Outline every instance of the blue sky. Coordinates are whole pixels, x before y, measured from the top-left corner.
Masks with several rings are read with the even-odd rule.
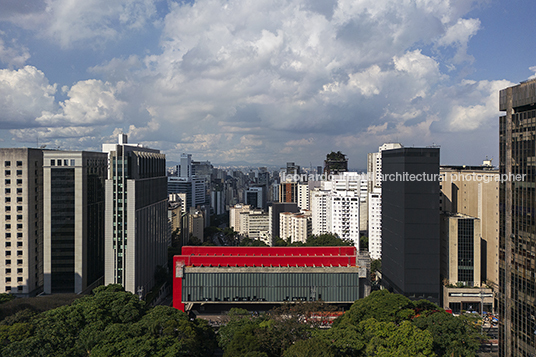
[[[348,155],[352,167],[366,168],[366,155],[385,142],[397,141],[406,146],[440,145],[442,164],[478,164],[488,155],[498,165],[498,90],[535,76],[536,68],[536,4],[531,0],[263,0],[226,1],[74,0],[0,0],[0,146],[5,147],[34,147],[38,144],[74,150],[99,150],[103,142],[114,142],[119,132],[129,133],[129,141],[163,150],[169,160],[177,160],[181,152],[192,153],[195,159],[220,163],[242,161],[280,165],[290,160],[305,166],[320,164],[328,151],[340,151]]]

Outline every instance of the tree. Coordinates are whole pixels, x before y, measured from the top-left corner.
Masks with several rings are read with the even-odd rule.
[[[324,234],[320,235],[313,235],[308,237],[305,246],[352,246],[355,244],[349,239],[342,239],[337,236],[333,234]]]
[[[371,293],[368,297],[356,301],[346,313],[334,322],[335,325],[346,323],[357,325],[360,322],[368,319],[373,318],[380,322],[391,322],[398,323],[411,318],[414,314],[414,305],[412,301],[402,295],[391,293],[386,290],[379,290]]]
[[[360,249],[364,250],[368,250],[368,248],[369,240],[367,236],[362,235],[361,237],[360,235]]]
[[[254,246],[267,247],[268,245],[263,241],[259,239],[253,239],[248,237],[244,237],[240,242],[239,246]]]
[[[380,271],[381,273],[381,259],[376,259],[371,261],[371,273],[374,273]]]
[[[283,357],[336,357],[337,355],[334,349],[332,344],[323,339],[316,337],[314,337],[307,340],[299,340],[289,348],[284,351]]]
[[[470,319],[462,315],[457,317],[443,311],[427,315],[423,314],[413,320],[414,325],[422,330],[426,330],[432,333],[433,339],[433,348],[436,354],[440,356],[474,356],[480,346],[480,340],[482,337],[478,330]]]

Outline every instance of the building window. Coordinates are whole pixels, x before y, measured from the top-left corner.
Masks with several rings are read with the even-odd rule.
[[[17,282],[23,282],[23,277],[17,277]]]
[[[75,166],[75,161],[76,160],[72,159],[70,161],[70,166]]]
[[[9,161],[5,161],[5,167],[10,167],[11,166],[11,162]]]
[[[11,242],[5,242],[5,247],[10,247],[11,246]]]
[[[22,167],[23,163],[22,161],[17,161],[16,163],[17,167]]]
[[[22,188],[17,188],[17,194],[22,194]]]
[[[22,250],[18,250],[17,252],[17,256],[22,256],[23,255],[23,251]]]
[[[5,271],[6,274],[11,274],[11,268],[6,268]]]
[[[5,280],[6,283],[10,283],[11,281],[11,277],[6,277]]]
[[[23,272],[23,268],[17,268],[17,272],[18,274],[22,274]]]
[[[9,256],[7,257],[11,256],[11,251],[7,250],[5,252],[5,256]]]
[[[17,212],[22,212],[23,208],[22,206],[17,206]]]
[[[17,185],[22,185],[22,179],[17,179]]]
[[[17,232],[17,238],[19,239],[23,237],[23,233],[19,232],[18,234]]]
[[[11,174],[11,170],[5,170],[5,176],[10,176]]]
[[[62,161],[63,160],[59,159],[57,161],[57,166],[62,166]]]
[[[11,215],[5,215],[5,220],[7,221],[11,220]]]
[[[8,195],[11,193],[11,189],[9,188],[5,188],[5,194]]]
[[[64,161],[64,166],[68,166],[68,161],[66,158]]]
[[[23,215],[17,215],[17,220],[19,221],[23,219]]]
[[[17,171],[17,176],[22,176],[22,170],[17,170],[16,173]]]
[[[6,239],[10,239],[11,237],[11,233],[5,233],[5,237]]]
[[[53,159],[50,160],[50,165],[53,166],[55,166],[55,160]]]
[[[22,203],[23,202],[22,197],[17,197],[17,203]]]
[[[5,265],[11,265],[11,261],[12,260],[9,259],[5,260]]]
[[[17,224],[17,229],[23,229],[23,225],[21,224]]]
[[[10,212],[11,210],[11,206],[5,206],[5,210],[6,212]]]
[[[11,229],[11,224],[5,224],[5,229],[7,230]]]
[[[23,242],[17,242],[17,247],[22,247],[23,246]]]
[[[5,185],[10,185],[11,184],[11,180],[9,179],[5,179]]]
[[[11,291],[11,286],[5,286],[5,290],[7,291]]]
[[[17,265],[22,265],[23,264],[23,260],[22,259],[18,259],[17,261]]]

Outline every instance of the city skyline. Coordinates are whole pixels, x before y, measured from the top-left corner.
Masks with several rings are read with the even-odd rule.
[[[331,2],[290,0],[283,2],[258,1],[251,3],[201,0],[193,2],[140,1],[36,1],[30,3],[0,2],[0,109],[0,147],[40,147],[98,151],[103,143],[114,143],[117,133],[124,132],[133,142],[161,149],[169,161],[178,161],[181,153],[189,152],[197,159],[221,163],[241,161],[280,165],[290,159],[308,168],[309,161],[316,165],[331,151],[341,151],[349,157],[349,168],[366,168],[367,155],[386,142],[401,142],[405,147],[441,145],[441,164],[480,164],[486,156],[498,163],[498,90],[533,77],[536,70],[534,38],[534,8],[529,0],[507,0],[402,3],[394,1],[360,2]],[[522,55],[509,57],[506,46],[520,48]]]

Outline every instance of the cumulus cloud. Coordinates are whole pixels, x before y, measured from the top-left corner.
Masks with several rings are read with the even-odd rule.
[[[2,108],[0,115],[0,121],[4,129],[20,127],[28,125],[33,126],[33,122],[35,118],[41,116],[44,111],[52,112],[56,108],[54,96],[56,92],[56,86],[50,84],[43,72],[32,66],[26,66],[18,70],[12,70],[6,69],[0,70],[0,108]]]
[[[45,126],[58,126],[70,124],[76,126],[88,126],[107,123],[111,120],[117,121],[121,121],[123,117],[123,110],[126,104],[116,98],[116,88],[109,83],[98,80],[88,80],[78,82],[69,89],[65,88],[66,94],[70,98],[60,103],[60,110],[56,112],[45,111],[40,117],[36,118],[36,123]]]
[[[482,26],[477,18],[465,18],[474,2],[433,0],[409,2],[386,0],[371,1],[359,0],[320,1],[290,0],[259,0],[253,1],[199,0],[195,2],[169,2],[169,12],[162,21],[162,32],[159,51],[144,55],[136,53],[106,60],[89,68],[89,73],[99,79],[84,79],[66,88],[64,100],[36,110],[33,124],[47,128],[92,128],[99,125],[109,136],[115,127],[127,133],[136,141],[152,143],[165,148],[171,159],[176,159],[181,152],[190,152],[215,161],[251,158],[255,161],[276,162],[302,150],[304,155],[324,156],[330,145],[338,145],[350,154],[380,145],[382,140],[433,140],[446,131],[472,132],[497,117],[494,93],[504,82],[459,82],[463,75],[455,69],[458,64],[472,61],[469,45]],[[120,0],[112,3],[101,0],[47,0],[44,25],[40,23],[43,33],[65,47],[95,43],[120,38],[126,31],[143,29],[155,16],[155,3],[148,0]],[[448,75],[441,71],[449,67]]]

